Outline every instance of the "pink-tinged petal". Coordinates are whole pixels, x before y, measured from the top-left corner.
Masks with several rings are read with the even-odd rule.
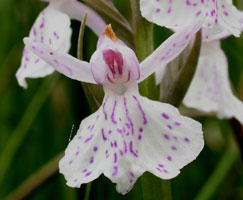
[[[34,41],[48,45],[55,50],[66,53],[69,50],[70,46],[71,31],[70,26],[70,20],[67,15],[61,12],[52,6],[48,6],[45,10],[43,10],[36,20],[30,32],[29,38]],[[26,88],[27,86],[25,79],[28,78],[34,78],[43,77],[52,73],[54,70],[44,62],[40,60],[40,58],[25,48],[22,59],[20,68],[18,70],[16,76],[18,81],[20,85]]]
[[[218,23],[223,26],[225,30],[227,30],[232,34],[237,37],[239,37],[241,32],[241,27],[242,27],[239,20],[239,11],[235,8],[237,7],[233,6],[232,2],[230,2],[226,0],[225,0],[218,1],[218,22]]]
[[[205,3],[207,3],[203,0],[153,0],[147,1],[149,0],[141,0],[140,3],[140,9],[143,16],[148,20],[161,26],[165,26],[166,27],[174,30],[178,30],[186,27],[193,23],[196,20],[205,16],[206,10]]]
[[[26,38],[25,37],[24,42],[27,48],[37,55],[38,57],[42,59],[56,70],[61,73],[68,77],[79,81],[91,83],[95,83],[95,82],[91,73],[91,68],[89,63],[84,61],[81,61],[65,53],[64,53],[51,49],[49,45],[44,44],[36,42],[33,42],[30,38]]]
[[[164,68],[167,63],[168,63],[180,54],[185,48],[189,43],[196,33],[201,27],[203,21],[199,20],[190,26],[182,30],[175,33],[171,36],[164,42],[148,57],[141,63],[141,77],[139,81],[140,82],[156,71],[160,68]]]
[[[87,6],[75,0],[69,0],[71,1],[66,1],[66,3],[62,6],[62,10],[72,19],[79,20],[77,21],[82,21],[84,15],[87,11],[87,16],[86,25],[98,36],[102,34],[106,24],[102,18],[93,10]]]
[[[185,97],[184,102],[185,105],[205,112],[216,112],[219,118],[229,118],[236,117],[243,125],[243,103],[234,96],[231,89],[228,74],[228,66],[226,57],[224,53],[220,48],[219,41],[208,43],[203,43],[202,51],[196,73],[189,89]]]
[[[105,30],[104,34],[102,34],[100,38],[98,43],[96,52],[92,56],[90,61],[92,73],[95,80],[99,85],[106,84],[116,84],[127,83],[134,80],[138,80],[140,77],[140,68],[139,63],[135,54],[133,50],[128,47],[121,41],[117,38],[112,30],[110,25],[108,25]]]
[[[130,191],[139,176],[145,171],[149,171],[162,178],[166,179],[175,177],[183,166],[195,159],[203,147],[203,139],[201,125],[196,121],[180,115],[177,109],[172,106],[153,101],[139,95],[137,85],[134,81],[121,95],[119,90],[114,90],[110,87],[104,86],[105,91],[105,95],[103,103],[99,110],[82,121],[77,134],[67,147],[64,158],[59,162],[60,171],[65,177],[69,186],[78,187],[82,184],[92,181],[102,173],[112,181],[117,184],[117,189],[119,193],[124,194]]]

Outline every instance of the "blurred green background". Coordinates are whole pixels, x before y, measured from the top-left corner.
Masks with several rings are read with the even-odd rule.
[[[20,1],[16,0],[0,0],[0,7],[0,122],[0,156],[9,144],[14,148],[20,143],[16,149],[17,153],[9,156],[13,156],[11,163],[0,183],[0,199],[2,199],[43,165],[65,149],[71,137],[76,133],[81,120],[90,114],[87,101],[85,99],[81,84],[56,73],[44,79],[28,79],[28,90],[21,88],[17,83],[15,75],[20,63],[23,46],[23,38],[27,36],[34,21],[40,12],[47,4],[37,0]],[[214,117],[201,117],[196,119],[202,121],[205,134],[206,145],[199,157],[193,162],[183,169],[180,175],[172,180],[173,199],[194,199],[208,182],[212,174],[215,176],[210,183],[210,188],[213,192],[211,199],[225,199],[238,200],[243,199],[243,169],[238,148],[228,120],[218,120]],[[66,186],[63,175],[57,173],[29,195],[26,199],[40,200],[45,199],[58,199],[62,200],[83,199],[86,191],[86,184],[79,189],[70,188]],[[243,37],[239,38],[229,37],[221,43],[226,53],[229,61],[229,74],[236,94],[243,99]],[[118,195],[115,190],[115,185],[102,176],[97,180],[93,182],[91,188],[90,199],[142,199],[139,180],[133,190],[125,196]],[[95,49],[97,37],[86,27],[84,42],[84,60],[88,60]],[[163,28],[155,26],[155,47],[169,36],[170,32]],[[76,45],[80,23],[73,21],[72,26],[73,30],[71,55],[76,56]],[[120,1],[116,0],[114,5],[129,19],[129,8],[127,0]],[[235,1],[235,5],[243,10],[243,1]],[[4,167],[5,162],[1,162],[0,171]]]

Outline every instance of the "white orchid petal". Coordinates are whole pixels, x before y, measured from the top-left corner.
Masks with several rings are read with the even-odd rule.
[[[167,63],[168,63],[180,54],[185,48],[189,43],[194,36],[196,32],[200,29],[203,21],[199,20],[194,23],[181,31],[176,32],[163,43],[148,57],[141,63],[141,77],[139,81],[140,82],[142,81],[150,75],[160,68],[164,68]]]
[[[238,11],[233,5],[232,1],[224,0],[217,0],[211,1],[207,0],[183,0],[185,1],[177,0],[155,0],[151,1],[145,0],[140,0],[140,8],[143,16],[148,20],[161,26],[164,26],[171,29],[176,31],[181,30],[200,18],[204,17],[204,23],[201,25],[208,30],[205,36],[206,40],[211,40],[214,38],[223,37],[227,33],[235,35],[237,37],[239,37],[241,30],[242,25],[239,21]]]
[[[123,94],[119,94],[115,91],[108,87],[105,87],[105,95],[103,103],[97,112],[82,121],[77,134],[67,147],[64,158],[59,162],[60,172],[64,174],[69,186],[76,187],[95,179],[102,173],[109,178],[112,182],[117,183],[117,190],[122,194],[127,193],[133,186],[139,176],[145,171],[149,171],[159,177],[166,179],[175,177],[183,166],[195,159],[203,147],[203,139],[201,125],[196,121],[180,115],[177,109],[172,106],[158,102],[152,101],[139,95],[137,86],[134,82],[135,85],[129,85],[127,89]]]
[[[65,53],[69,50],[70,46],[71,29],[70,28],[70,21],[69,17],[52,6],[48,6],[45,10],[43,10],[36,20],[30,32],[29,38],[34,41],[50,45],[54,50],[58,50]],[[52,73],[54,70],[44,62],[37,56],[30,51],[25,48],[22,59],[20,68],[18,70],[16,76],[18,81],[20,85],[26,88],[27,86],[25,79],[28,78],[32,78],[43,77]]]
[[[227,118],[236,117],[243,125],[243,103],[236,98],[233,94],[230,87],[230,83],[228,75],[228,66],[225,54],[220,48],[219,41],[214,41],[216,42],[203,43],[202,54],[199,59],[199,62],[196,73],[194,77],[190,87],[186,95],[184,100],[184,104],[190,107],[206,112],[216,112],[219,118]]]
[[[64,53],[51,49],[49,45],[44,44],[36,42],[34,42],[29,38],[25,38],[24,41],[27,48],[33,52],[40,58],[47,62],[50,65],[49,68],[53,68],[52,67],[69,78],[84,82],[93,83],[95,83],[91,71],[91,67],[89,63],[84,61],[81,61],[65,53]]]
[[[239,11],[235,8],[237,7],[233,6],[232,2],[230,2],[226,0],[222,0],[220,1],[218,0],[218,18],[219,24],[221,24],[224,28],[224,30],[227,30],[234,35],[234,36],[239,37],[241,32],[241,25],[239,19]]]
[[[161,82],[165,73],[166,67],[166,65],[162,66],[155,71],[155,77],[156,85],[159,85]]]
[[[106,25],[106,24],[102,18],[93,10],[87,6],[75,0],[71,0],[70,3],[68,0],[66,4],[62,6],[62,10],[66,13],[67,13],[70,18],[73,19],[80,21],[84,20],[83,19],[84,14],[87,13],[86,25],[98,36],[102,34]]]
[[[204,5],[205,1],[195,0],[186,1],[178,0],[155,0],[151,1],[145,0],[141,0],[140,3],[140,9],[143,16],[148,20],[161,26],[164,26],[171,29],[176,30],[187,27],[188,26],[196,21],[203,16],[205,16],[206,9]]]

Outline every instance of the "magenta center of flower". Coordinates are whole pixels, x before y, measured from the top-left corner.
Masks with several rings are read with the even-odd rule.
[[[122,54],[118,51],[107,49],[102,52],[103,54],[103,58],[108,67],[107,78],[109,82],[114,83],[121,83],[126,82],[130,80],[130,72],[126,73],[127,70],[124,69],[124,62]]]

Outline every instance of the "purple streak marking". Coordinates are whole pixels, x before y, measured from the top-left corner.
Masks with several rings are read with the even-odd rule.
[[[117,175],[118,171],[118,166],[115,166],[113,167],[114,171],[112,174],[112,176],[113,176]]]
[[[130,149],[130,153],[135,157],[138,157],[138,155],[134,152],[133,147],[133,142],[131,140],[129,145]]]
[[[83,142],[86,143],[90,141],[93,137],[93,135],[92,135]]]
[[[102,127],[101,133],[102,131],[102,137],[105,142],[107,139],[107,138],[104,133],[104,129]]]
[[[117,101],[115,100],[113,107],[112,114],[111,115],[111,119],[113,124],[117,124],[117,122],[114,118],[116,106],[117,105]]]
[[[145,113],[142,108],[142,107],[139,101],[136,96],[133,96],[134,99],[137,103],[139,109],[142,114],[143,120],[143,124],[146,125],[147,123],[147,121]]]
[[[105,119],[106,121],[107,119],[107,112],[105,111],[105,107],[108,100],[109,96],[107,96],[103,104],[103,106],[102,106]]]
[[[124,96],[124,106],[126,114],[126,116],[128,120],[132,130],[132,136],[134,133],[134,126],[131,119],[129,115],[129,111],[128,111],[126,98]]]

